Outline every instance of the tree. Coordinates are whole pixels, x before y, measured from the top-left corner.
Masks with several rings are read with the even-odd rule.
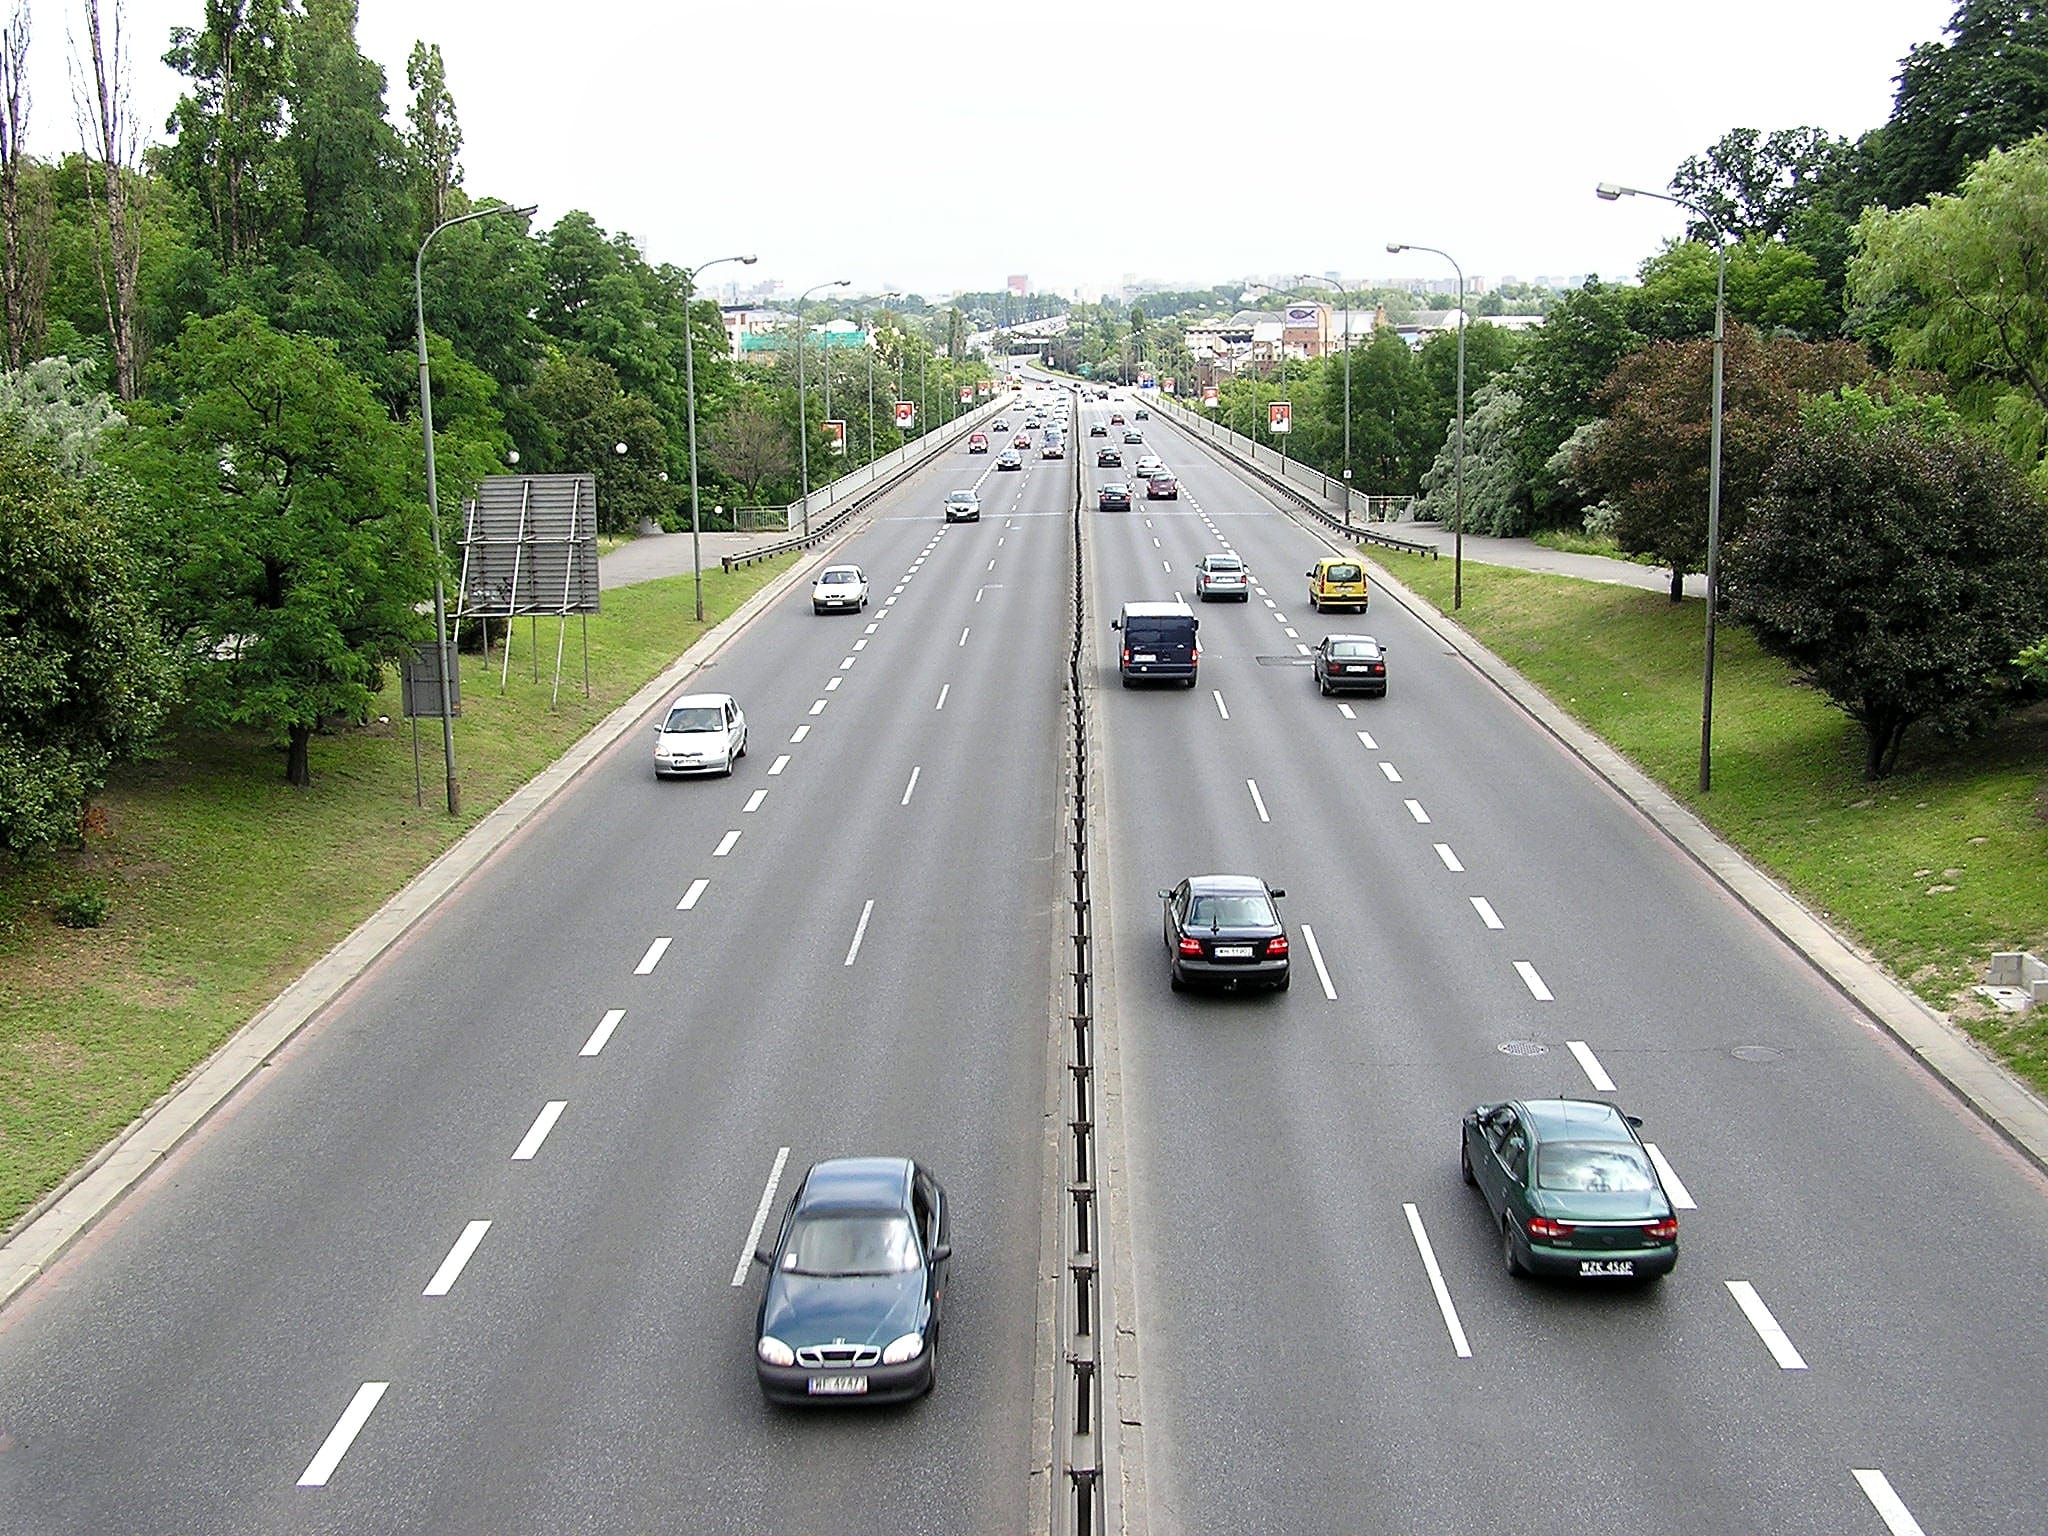
[[[659,519],[673,507],[673,494],[660,478],[667,460],[666,431],[646,400],[621,390],[618,376],[608,365],[590,357],[567,355],[553,358],[542,369],[525,401],[541,434],[529,446],[527,463],[537,473],[592,473],[597,479],[599,529],[608,532],[629,531],[644,519]]]
[[[1916,45],[1902,62],[1892,117],[1872,138],[1876,178],[1883,205],[1898,210],[1959,188],[1971,166],[1995,150],[2012,148],[2048,129],[2048,11],[2034,0],[1961,0],[1947,26],[1948,42],[1932,41]]]
[[[100,0],[85,0],[86,39],[91,82],[79,108],[80,126],[86,139],[85,180],[88,204],[94,216],[93,258],[113,356],[115,391],[124,400],[134,400],[140,388],[138,312],[142,241],[133,186],[138,174],[139,134],[130,99],[131,62],[126,50],[121,0],[115,0],[111,33],[103,26]],[[100,205],[104,205],[105,244],[99,239]],[[100,184],[94,194],[95,164]]]
[[[407,188],[407,168],[398,135],[387,119],[384,98],[386,82],[382,67],[364,56],[356,41],[357,0],[301,0],[305,9],[289,23],[290,78],[284,94],[288,120],[280,146],[291,165],[298,193],[298,223],[293,243],[312,248],[348,278],[359,281],[397,265],[417,218]]]
[[[0,38],[0,321],[5,327],[6,366],[18,370],[40,344],[43,318],[42,303],[48,275],[48,205],[23,183],[28,161],[25,143],[30,105],[25,71],[30,37],[30,15],[27,0],[18,0]]]
[[[1549,312],[1544,325],[1530,336],[1525,353],[1502,379],[1517,402],[1512,416],[1499,420],[1500,445],[1510,451],[1522,489],[1502,505],[1527,505],[1514,531],[1524,533],[1535,515],[1576,516],[1583,504],[1550,480],[1545,470],[1560,445],[1580,426],[1597,416],[1596,396],[1623,356],[1641,346],[1644,339],[1632,325],[1633,290],[1590,277],[1582,287],[1564,296]]]
[[[10,638],[0,649],[0,848],[18,856],[75,838],[84,803],[104,785],[110,767],[147,747],[174,693],[174,681],[132,552],[115,518],[101,508],[81,480],[65,474],[9,427],[0,427],[0,631]]]
[[[760,503],[763,487],[775,481],[785,481],[796,472],[796,459],[786,423],[759,391],[750,391],[739,397],[707,433],[710,456],[721,472],[740,487],[751,503]]]
[[[407,81],[414,98],[406,113],[410,128],[404,142],[414,197],[421,213],[417,232],[421,237],[451,216],[451,198],[461,182],[460,155],[463,138],[439,45],[416,41],[408,60]]]
[[[32,446],[47,457],[59,473],[75,478],[84,478],[96,469],[99,443],[104,434],[124,421],[108,395],[90,382],[95,366],[90,360],[48,356],[21,368],[0,373],[0,418],[6,419],[8,439]]]
[[[163,357],[162,375],[179,403],[144,426],[128,455],[128,465],[164,520],[175,571],[170,619],[194,666],[194,716],[204,724],[249,726],[271,733],[286,746],[286,781],[310,785],[310,735],[328,716],[362,714],[387,665],[408,653],[427,633],[418,609],[433,593],[434,559],[419,489],[412,481],[418,439],[384,412],[363,380],[344,369],[331,343],[281,334],[249,310],[193,321]]]
[[[1486,384],[1468,399],[1463,464],[1463,528],[1468,532],[1505,537],[1527,534],[1532,520],[1528,484],[1521,471],[1517,436],[1524,403],[1512,388],[1512,372]],[[1417,508],[1417,517],[1452,525],[1456,506],[1457,463],[1455,438],[1447,438],[1423,480],[1424,495]]]
[[[1766,331],[1786,331],[1812,340],[1839,334],[1842,318],[1839,296],[1831,297],[1814,256],[1785,244],[1754,236],[1730,247],[1726,257],[1726,308],[1728,316]],[[1630,300],[1630,319],[1635,330],[1649,338],[1674,340],[1712,334],[1718,260],[1710,243],[1689,242],[1672,246],[1645,262]]]
[[[1727,551],[1725,586],[1734,615],[1864,729],[1866,776],[1878,778],[1894,770],[1906,730],[1919,721],[1950,740],[1964,740],[1984,729],[2019,698],[2010,680],[2011,658],[2048,629],[2048,507],[1993,447],[1954,429],[1822,405],[1786,443],[1745,534]]]
[[[1673,176],[1670,189],[1677,196],[1701,207],[1730,241],[1787,239],[1801,212],[1828,197],[1845,174],[1855,152],[1849,142],[1812,126],[1762,132],[1753,128],[1738,128],[1724,135],[1701,156],[1688,157]],[[1711,239],[1713,228],[1695,217],[1686,230],[1690,241]]]
[[[164,162],[167,175],[194,195],[213,227],[213,253],[224,271],[251,266],[294,220],[299,194],[291,161],[281,148],[291,67],[287,38],[294,0],[204,0],[204,26],[174,28],[164,62],[191,80],[191,90],[176,105],[167,125],[175,137]]]

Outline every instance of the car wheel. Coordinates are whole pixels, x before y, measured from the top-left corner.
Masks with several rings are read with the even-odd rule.
[[[1460,1169],[1463,1180],[1468,1186],[1477,1187],[1477,1181],[1471,1166],[1468,1147],[1461,1135],[1460,1146]]]
[[[824,606],[814,603],[814,615],[822,615],[825,611]]]
[[[1289,990],[1291,983],[1291,972],[1283,973],[1274,986],[1274,991],[1283,992]]]
[[[1318,601],[1315,596],[1311,593],[1308,598],[1309,605],[1311,608],[1312,612],[1320,612],[1320,606]]]
[[[1320,695],[1324,697],[1330,696],[1332,690],[1327,678],[1319,676],[1317,679]]]
[[[1521,1259],[1515,1246],[1512,1219],[1504,1217],[1502,1222],[1503,1252],[1504,1265],[1509,1275],[1517,1279],[1525,1277],[1530,1272]]]
[[[1176,967],[1170,967],[1170,989],[1177,994],[1185,991],[1187,984]]]
[[[738,758],[745,758],[747,755],[749,742],[747,734],[743,733],[738,747],[737,754]]]
[[[1189,690],[1195,689],[1198,684],[1198,677],[1191,675],[1186,681],[1186,685]]]
[[[1127,689],[1133,686],[1133,679],[1129,676],[1125,674],[1120,680],[1123,687]]]

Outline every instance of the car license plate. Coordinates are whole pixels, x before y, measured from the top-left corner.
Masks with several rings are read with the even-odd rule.
[[[1616,1261],[1582,1260],[1579,1266],[1579,1273],[1583,1276],[1634,1276],[1634,1261]]]
[[[808,1380],[808,1392],[812,1395],[858,1395],[868,1392],[869,1378],[864,1374],[816,1376]]]
[[[1133,658],[1138,662],[1147,663],[1155,662],[1157,658],[1155,654],[1145,653],[1140,653]]]
[[[1247,959],[1252,957],[1253,948],[1247,945],[1237,946],[1218,945],[1215,949],[1215,956],[1219,959]]]

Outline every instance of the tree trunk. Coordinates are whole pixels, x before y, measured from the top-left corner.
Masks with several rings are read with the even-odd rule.
[[[122,0],[114,0],[111,40],[102,27],[100,0],[84,0],[92,94],[79,103],[80,127],[86,150],[86,190],[96,223],[93,252],[115,367],[116,394],[125,402],[135,399],[139,390],[137,318],[141,240],[133,199],[134,185],[129,173],[137,156],[136,130],[129,107],[129,64],[124,45],[125,16]],[[92,164],[98,159],[105,205],[106,241],[103,249],[97,234],[99,213],[92,186]]]
[[[18,0],[0,38],[0,320],[4,320],[6,367],[19,370],[38,346],[41,327],[41,300],[49,253],[29,209],[24,208],[21,181],[29,108],[25,70],[30,33],[28,0]]]
[[[285,777],[289,785],[299,788],[310,787],[309,742],[313,730],[310,726],[294,724],[290,729]]]
[[[1671,603],[1676,604],[1682,601],[1684,595],[1683,588],[1685,573],[1683,569],[1675,565],[1671,569],[1670,578],[1669,599]]]

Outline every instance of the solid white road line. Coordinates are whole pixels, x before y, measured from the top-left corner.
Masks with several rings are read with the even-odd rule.
[[[531,1160],[537,1153],[566,1106],[566,1101],[548,1101],[512,1155],[512,1160]]]
[[[1359,731],[1355,733],[1362,746],[1370,750],[1377,750],[1377,743],[1370,733],[1363,731]]]
[[[1212,690],[1212,694],[1220,715],[1222,719],[1227,721],[1230,717],[1220,690]]]
[[[664,936],[654,939],[635,968],[634,974],[639,975],[651,974],[672,942],[672,938]]]
[[[702,877],[693,880],[678,904],[677,910],[692,910],[708,885],[708,879]]]
[[[1259,819],[1262,823],[1271,821],[1255,780],[1247,779],[1246,782]]]
[[[1530,962],[1517,960],[1514,964],[1516,970],[1536,999],[1540,1001],[1553,1001],[1554,997]]]
[[[840,686],[843,679],[837,676],[833,676],[826,681],[825,688],[828,693],[837,690]]]
[[[608,1009],[578,1054],[584,1057],[596,1056],[600,1053],[625,1015],[625,1010],[621,1009]]]
[[[1464,868],[1449,845],[1444,843],[1438,843],[1433,846],[1439,857],[1450,872],[1464,872]]]
[[[1341,702],[1336,706],[1341,717],[1348,720],[1356,718],[1355,712],[1352,706]]]
[[[1425,809],[1418,800],[1410,799],[1403,802],[1416,824],[1430,824],[1430,818]]]
[[[1378,766],[1389,783],[1397,783],[1404,782],[1395,766],[1391,762],[1381,761]]]
[[[1892,1536],[1925,1536],[1924,1531],[1894,1490],[1883,1472],[1876,1469],[1852,1469],[1852,1473],[1862,1491],[1883,1520]]]
[[[754,790],[743,808],[743,814],[755,812],[768,795],[765,788]]]
[[[938,711],[942,711],[945,706],[945,703],[950,690],[950,683],[942,686],[935,708]]]
[[[790,744],[800,744],[808,734],[811,728],[808,724],[797,726],[790,739]]]
[[[713,857],[723,857],[728,855],[741,836],[741,830],[733,829],[727,832],[714,850]]]
[[[790,1148],[785,1146],[779,1149],[771,1169],[731,1282],[733,1287],[739,1287],[744,1283],[777,1188],[789,1156]]]
[[[900,804],[905,806],[909,804],[921,773],[921,765],[914,766]]]
[[[865,934],[875,901],[869,898],[865,903],[850,946],[843,964],[849,967],[854,964]]]
[[[1785,1370],[1806,1370],[1808,1366],[1749,1281],[1743,1280],[1728,1280],[1724,1284],[1778,1365]]]
[[[388,1387],[389,1382],[366,1382],[357,1391],[322,1445],[299,1479],[297,1487],[324,1487]]]
[[[783,772],[790,760],[789,755],[785,754],[777,756],[767,771],[769,776],[778,776]]]
[[[1655,1144],[1645,1142],[1645,1148],[1657,1172],[1666,1194],[1674,1209],[1689,1210],[1697,1208],[1695,1201],[1660,1149]]]
[[[827,706],[828,700],[822,698],[814,701],[808,712],[810,716],[815,716],[821,714]]]
[[[422,1293],[426,1297],[446,1296],[491,1225],[490,1220],[472,1220],[466,1226]]]
[[[1459,1358],[1471,1358],[1472,1353],[1416,1206],[1405,1202],[1403,1207],[1409,1226],[1455,1351]]]
[[[972,627],[963,627],[957,646],[964,647]]]
[[[1472,896],[1470,901],[1485,927],[1491,930],[1502,930],[1505,926],[1487,899],[1481,896]]]
[[[1332,1001],[1336,1001],[1337,995],[1311,927],[1304,923],[1302,927],[1303,936],[1313,964],[1327,999]]]
[[[1600,1092],[1614,1092],[1617,1087],[1588,1045],[1584,1041],[1568,1040],[1566,1044],[1568,1049],[1581,1066],[1593,1087]]]

